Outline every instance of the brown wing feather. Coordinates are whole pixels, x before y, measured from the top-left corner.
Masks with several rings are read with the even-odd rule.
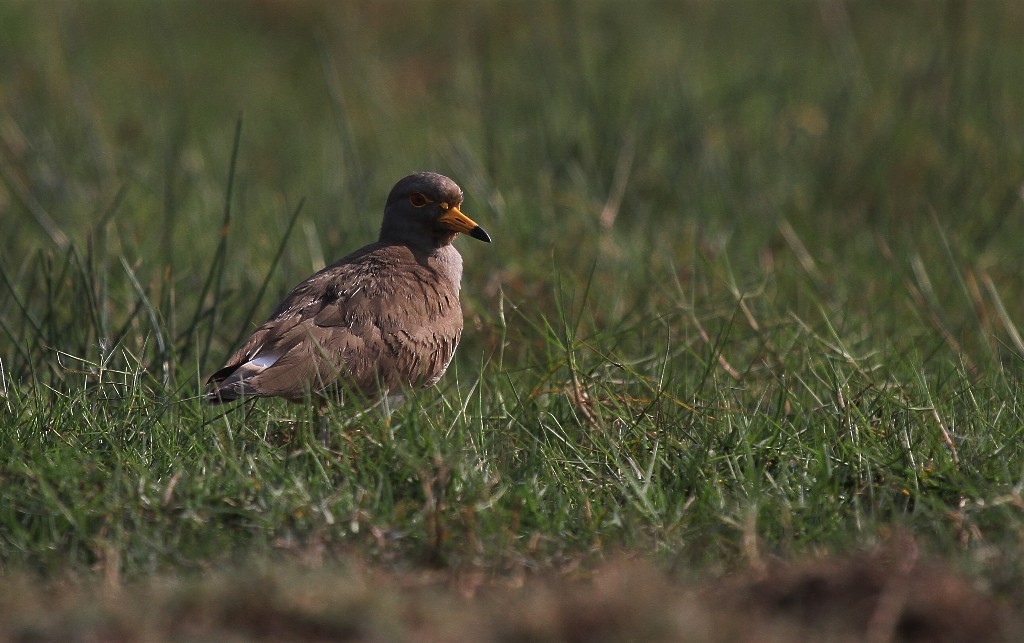
[[[429,258],[415,256],[408,247],[373,244],[334,263],[295,288],[268,319],[208,381],[215,386],[207,397],[212,401],[227,401],[246,396],[277,396],[296,401],[304,398],[309,392],[326,396],[339,387],[349,387],[372,397],[382,389],[435,384],[448,366],[464,325],[458,299],[459,281],[447,278],[432,265]]]

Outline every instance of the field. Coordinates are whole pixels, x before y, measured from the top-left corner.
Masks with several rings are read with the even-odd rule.
[[[329,640],[1014,640],[1024,632],[1024,245],[1024,5],[1013,2],[475,2],[100,2],[0,2],[0,640],[268,639]],[[416,169],[447,173],[466,190],[464,210],[490,232],[493,245],[461,237],[465,334],[452,367],[437,388],[412,392],[390,418],[332,406],[324,445],[312,407],[275,401],[215,408],[200,401],[205,379],[298,280],[376,237],[385,197],[395,180]]]

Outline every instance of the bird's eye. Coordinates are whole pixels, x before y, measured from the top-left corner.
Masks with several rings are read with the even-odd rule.
[[[412,193],[409,198],[411,204],[415,207],[420,208],[425,206],[430,200],[422,194],[417,192],[418,193]]]

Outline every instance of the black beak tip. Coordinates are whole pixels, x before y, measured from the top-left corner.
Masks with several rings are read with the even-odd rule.
[[[479,240],[489,243],[491,243],[491,239],[487,232],[480,226],[475,226],[469,233],[470,236]]]

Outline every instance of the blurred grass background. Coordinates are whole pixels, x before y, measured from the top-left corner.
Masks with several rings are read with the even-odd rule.
[[[900,529],[998,591],[1012,594],[1020,578],[1022,396],[1024,92],[1024,6],[1013,2],[640,2],[264,2],[8,2],[0,4],[0,371],[3,381],[0,558],[5,569],[101,571],[112,579],[275,552],[353,552],[397,565],[481,566],[493,573],[561,566],[625,546],[694,569],[720,570],[809,553],[866,548]],[[467,329],[452,372],[385,422],[352,425],[340,409],[328,449],[312,440],[305,409],[271,403],[221,416],[196,401],[202,380],[291,286],[326,263],[375,238],[385,197],[397,178],[425,168],[450,175],[466,189],[465,211],[492,233],[493,246],[461,240]]]

